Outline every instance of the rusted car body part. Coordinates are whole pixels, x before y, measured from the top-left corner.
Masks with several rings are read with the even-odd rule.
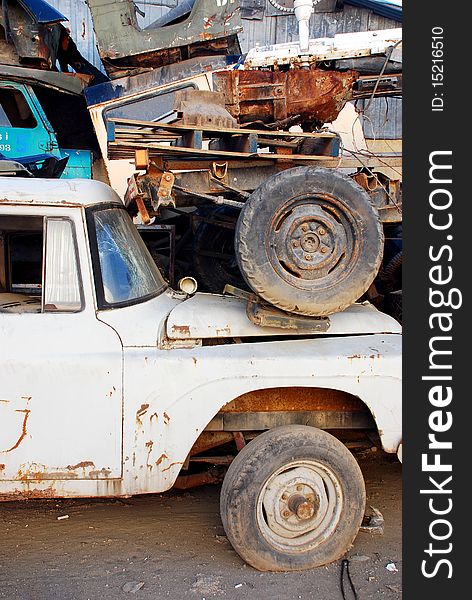
[[[61,34],[63,28],[61,22],[68,20],[64,15],[48,4],[39,0],[34,3],[17,0],[5,0],[2,4],[2,11],[0,11],[0,24],[5,32],[6,43],[11,45],[14,50],[12,57],[17,57],[18,64],[44,69],[54,68],[56,62]]]
[[[325,332],[329,329],[330,323],[328,319],[324,318],[319,318],[305,317],[284,312],[266,303],[256,294],[239,289],[231,285],[226,285],[224,289],[224,294],[229,294],[247,301],[246,313],[250,321],[261,327],[279,327],[283,329],[289,329],[297,331],[301,333],[306,332],[312,333],[317,332]]]
[[[374,206],[378,209],[383,223],[398,223],[402,221],[402,187],[400,179],[393,179],[380,172],[370,169],[362,168],[352,175],[352,178],[362,187],[366,190],[369,195]]]
[[[197,0],[187,16],[175,23],[162,24],[158,21],[144,29],[139,28],[135,3],[131,0],[87,0],[91,12],[100,56],[110,77],[121,76],[124,70],[147,69],[178,62],[197,56],[216,54],[235,54],[238,48],[236,34],[242,30],[239,12],[239,5],[233,0],[226,2],[214,2],[214,0]]]
[[[239,70],[223,71],[214,74],[214,88],[224,94],[228,111],[241,123],[260,121],[267,123],[298,116],[300,122],[307,122],[319,124],[334,121],[345,104],[352,96],[352,88],[359,74],[351,70],[343,72],[313,68],[308,70],[296,69],[285,71]]]
[[[223,481],[226,470],[220,467],[215,467],[206,471],[185,475],[179,475],[176,480],[173,486],[174,489],[183,490],[190,489],[204,485],[221,483]]]
[[[68,30],[63,24],[67,19],[64,15],[43,0],[5,0],[0,11],[0,26],[4,29],[5,39],[0,40],[0,63],[14,65],[20,65],[45,70],[55,71],[57,61],[61,71],[69,73],[69,66],[73,68],[76,74],[84,77],[85,83],[103,83],[109,79],[104,74],[81,55]]]
[[[308,424],[325,429],[362,429],[369,430],[375,427],[371,416],[362,401],[347,393],[337,390],[310,389],[293,387],[289,389],[276,388],[260,390],[242,395],[222,408],[208,425],[202,437],[211,433],[220,435],[226,432],[239,430],[244,432],[257,430],[262,431],[288,423],[297,424]]]

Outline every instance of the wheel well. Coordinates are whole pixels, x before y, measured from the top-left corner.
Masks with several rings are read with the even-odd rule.
[[[376,429],[375,421],[367,405],[357,396],[337,389],[309,387],[278,387],[255,390],[241,395],[224,405],[210,422],[195,443],[190,453],[191,457],[231,441],[234,433],[241,432],[246,436],[252,437],[256,433],[283,425],[294,424],[310,425],[320,429],[337,430],[369,430]]]
[[[338,389],[313,387],[279,387],[275,388],[265,388],[248,392],[239,396],[225,405],[218,414],[225,413],[287,411],[320,411],[365,412],[369,410],[363,401],[357,396]]]

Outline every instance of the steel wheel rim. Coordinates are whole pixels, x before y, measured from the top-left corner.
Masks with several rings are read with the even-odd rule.
[[[359,220],[351,209],[348,210],[341,200],[329,194],[313,194],[290,199],[276,211],[266,232],[265,238],[267,255],[272,266],[282,279],[291,285],[309,290],[320,286],[337,285],[341,279],[347,277],[354,267],[359,253],[359,242],[361,234]]]
[[[265,541],[276,550],[293,554],[312,550],[327,540],[335,531],[339,523],[344,501],[340,481],[333,471],[323,463],[315,460],[293,461],[274,472],[265,482],[259,494],[256,507],[257,524]]]

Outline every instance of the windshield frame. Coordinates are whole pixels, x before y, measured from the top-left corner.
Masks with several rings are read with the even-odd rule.
[[[98,245],[97,233],[94,215],[94,213],[110,209],[116,209],[122,211],[131,219],[124,206],[117,203],[110,202],[88,207],[85,210],[88,238],[92,264],[92,268],[97,305],[98,310],[111,310],[143,303],[160,295],[168,288],[168,284],[148,251],[149,260],[157,270],[161,284],[155,291],[149,294],[128,300],[110,303],[106,301]],[[136,227],[136,233],[139,237],[139,233]]]

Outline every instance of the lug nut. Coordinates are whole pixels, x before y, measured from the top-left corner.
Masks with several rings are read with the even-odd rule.
[[[321,228],[318,229],[318,234],[320,235],[324,235],[326,233],[325,229]]]
[[[312,256],[308,254],[305,255],[305,260],[310,261],[312,260]]]
[[[288,510],[284,510],[286,511],[283,511],[283,515],[286,519],[287,518],[290,516],[290,512]]]
[[[296,490],[298,491],[302,491],[303,487],[303,486],[299,484],[299,485],[296,486]]]
[[[322,248],[321,246],[320,252],[324,254],[327,252],[327,248],[323,246]]]
[[[283,499],[281,500],[285,500],[283,501],[287,500],[288,496],[287,493],[284,493],[281,498]]]
[[[299,244],[298,240],[293,240],[292,245],[294,247],[298,247],[299,245]]]
[[[303,224],[301,227],[302,231],[304,232],[308,231],[309,228],[307,224]]]

